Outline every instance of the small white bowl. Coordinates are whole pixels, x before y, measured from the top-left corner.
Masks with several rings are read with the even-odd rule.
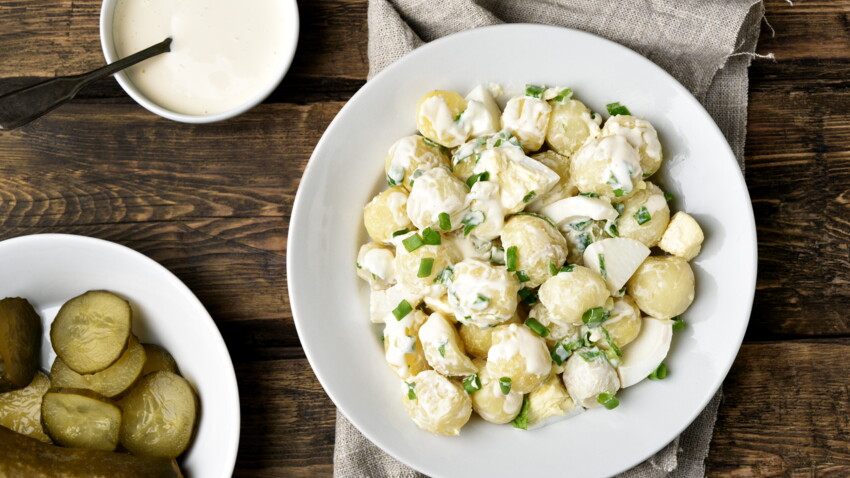
[[[143,343],[154,343],[165,347],[175,358],[182,374],[198,391],[201,412],[195,437],[188,451],[178,460],[185,475],[189,477],[229,478],[234,470],[240,435],[240,402],[234,369],[226,346],[213,320],[195,295],[175,276],[162,266],[140,253],[115,243],[87,237],[61,234],[45,234],[19,237],[0,242],[0,297],[24,297],[31,303],[42,319],[43,333],[40,367],[48,371],[55,357],[49,338],[50,325],[64,302],[89,290],[109,290],[127,299],[131,304],[134,316],[133,331]]]
[[[126,72],[120,72],[114,75],[119,84],[129,96],[146,109],[158,115],[171,120],[186,123],[198,124],[211,123],[226,120],[242,114],[256,106],[264,100],[276,89],[289,69],[296,50],[299,32],[299,14],[296,0],[282,0],[284,9],[284,30],[289,33],[285,41],[280,47],[281,54],[277,57],[279,61],[276,72],[272,80],[247,101],[238,107],[219,113],[204,115],[193,115],[176,112],[161,106],[144,95],[130,80]],[[118,0],[103,0],[100,18],[100,33],[101,43],[106,62],[110,64],[120,59],[117,54],[114,44],[112,26],[114,13]]]

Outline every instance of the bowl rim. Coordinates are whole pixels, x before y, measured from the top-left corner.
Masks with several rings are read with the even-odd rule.
[[[291,65],[297,49],[300,27],[299,11],[296,0],[286,0],[284,6],[286,18],[291,18],[291,31],[283,44],[287,47],[280,56],[280,62],[271,82],[241,105],[223,112],[206,115],[193,115],[176,112],[161,106],[144,95],[132,82],[124,70],[113,75],[121,87],[128,95],[140,105],[149,111],[164,118],[179,122],[191,124],[207,124],[226,120],[240,115],[260,104],[274,92],[283,80]],[[99,33],[102,51],[107,64],[113,63],[119,59],[114,46],[112,26],[114,10],[119,0],[103,0],[99,20]]]
[[[59,243],[73,247],[77,245],[90,246],[101,249],[109,249],[119,254],[126,255],[155,270],[164,277],[168,284],[197,311],[199,321],[216,332],[214,341],[211,345],[216,349],[218,354],[223,354],[231,366],[225,370],[219,370],[219,375],[232,385],[224,388],[220,393],[228,394],[227,400],[235,404],[236,413],[229,417],[218,417],[219,420],[228,420],[236,433],[228,439],[227,449],[231,451],[225,459],[222,470],[227,475],[235,470],[241,436],[241,405],[238,384],[232,359],[220,331],[209,313],[194,293],[173,273],[161,264],[142,253],[131,248],[108,240],[74,234],[54,233],[43,233],[14,237],[0,241],[0,249],[11,247],[19,247],[24,244]]]
[[[361,87],[334,117],[317,144],[303,173],[293,204],[289,225],[287,254],[290,258],[294,247],[299,247],[303,241],[298,238],[309,222],[305,222],[307,195],[305,191],[313,181],[309,180],[320,167],[316,165],[316,158],[322,155],[327,143],[331,141],[327,132],[335,130],[335,126],[361,95],[373,89],[381,88],[381,81],[376,81],[403,68],[402,64],[411,61],[446,42],[455,41],[460,37],[473,36],[483,31],[500,30],[505,37],[521,33],[523,29],[531,28],[556,31],[567,30],[578,36],[605,43],[629,56],[636,56],[652,72],[670,80],[672,88],[692,99],[697,111],[707,119],[711,128],[722,140],[722,156],[735,162],[736,157],[724,134],[702,104],[671,74],[644,56],[621,44],[589,32],[560,26],[524,23],[508,23],[480,27],[451,34],[427,43],[404,56],[390,65]],[[681,435],[683,431],[695,421],[721,387],[739,353],[751,316],[758,273],[758,247],[755,220],[748,189],[741,168],[736,164],[736,174],[730,180],[738,183],[750,205],[743,213],[752,233],[751,241],[747,241],[752,259],[748,269],[752,271],[752,276],[748,282],[744,300],[747,317],[730,337],[736,351],[720,363],[721,372],[708,388],[712,391],[695,407],[687,420],[680,423],[671,439]],[[310,286],[292,278],[296,277],[295,261],[287,260],[287,283],[292,313],[299,338],[303,337],[303,322],[309,314],[298,297]],[[334,390],[327,375],[313,366],[317,359],[317,351],[305,346],[304,353],[319,382],[336,407],[364,436],[376,445],[385,442],[358,426],[359,417],[350,418],[339,404],[345,402]],[[405,465],[424,473],[434,472],[428,469],[422,469],[384,446],[378,447]],[[643,462],[668,444],[662,443],[626,469],[630,469]]]

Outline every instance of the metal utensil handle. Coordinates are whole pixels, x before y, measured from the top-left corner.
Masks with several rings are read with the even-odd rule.
[[[169,38],[160,43],[91,72],[73,76],[60,77],[52,79],[0,96],[0,130],[12,130],[28,123],[40,117],[73,98],[86,85],[150,58],[169,51],[173,39]]]

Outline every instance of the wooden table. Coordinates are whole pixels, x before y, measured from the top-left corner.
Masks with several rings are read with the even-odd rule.
[[[242,398],[242,430],[237,476],[331,476],[335,410],[308,366],[295,331],[287,297],[285,268],[287,223],[301,174],[320,135],[348,98],[364,84],[367,72],[366,43],[366,0],[314,0],[300,2],[302,29],[299,49],[288,77],[269,101],[233,121],[205,126],[184,125],[161,119],[138,106],[109,78],[84,91],[80,98],[25,128],[0,135],[0,238],[50,232],[89,235],[125,244],[160,262],[184,281],[209,309],[226,341],[235,364]],[[777,34],[763,27],[758,52],[776,54],[777,61],[756,61],[751,69],[748,138],[746,152],[747,181],[755,210],[759,239],[759,277],[753,314],[744,345],[727,380],[707,467],[711,476],[850,475],[850,380],[846,363],[850,351],[850,1],[767,1],[767,17]],[[87,71],[103,63],[98,33],[99,0],[0,0],[0,92],[53,76]]]

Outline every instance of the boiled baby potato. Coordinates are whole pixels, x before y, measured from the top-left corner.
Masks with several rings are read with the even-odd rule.
[[[51,477],[74,478],[104,477],[117,478],[183,478],[175,459],[144,457],[106,451],[65,448],[47,444],[0,426],[0,477]]]
[[[50,381],[44,373],[38,372],[31,383],[27,387],[6,393],[0,394],[0,426],[8,428],[16,432],[47,443],[52,443],[51,439],[45,434],[41,421],[41,410],[42,398],[51,386]]]
[[[141,375],[146,364],[146,355],[145,348],[139,343],[137,338],[131,335],[127,349],[118,361],[106,369],[97,373],[81,375],[77,373],[65,364],[61,358],[57,357],[54,362],[50,372],[53,387],[70,388],[80,388],[94,391],[106,397],[114,397],[128,390]]]
[[[33,379],[37,371],[40,352],[42,328],[41,319],[27,300],[20,298],[5,298],[0,303],[0,393],[6,392],[26,387]]]
[[[157,371],[166,371],[180,375],[179,369],[176,361],[170,353],[164,347],[154,344],[142,344],[146,357],[141,373],[141,377]]]
[[[76,389],[53,389],[44,395],[42,403],[42,421],[47,433],[55,443],[67,447],[111,451],[115,450],[119,440],[119,431],[121,424],[121,409],[104,397],[90,390]]]
[[[651,256],[646,259],[627,284],[627,290],[638,306],[645,314],[658,319],[670,319],[685,312],[691,304],[695,295],[695,283],[693,271],[689,264],[685,259],[675,256]]]
[[[199,404],[196,396],[188,381],[176,374],[165,371],[158,371],[144,377],[121,402],[123,411],[120,434],[121,444],[131,452],[138,455],[174,458],[183,453],[191,441],[197,421]]]
[[[53,347],[59,357],[73,370],[82,375],[101,371],[118,361],[128,345],[132,323],[132,312],[129,304],[125,299],[106,291],[90,291],[68,301],[61,308],[51,326],[50,336]]]

